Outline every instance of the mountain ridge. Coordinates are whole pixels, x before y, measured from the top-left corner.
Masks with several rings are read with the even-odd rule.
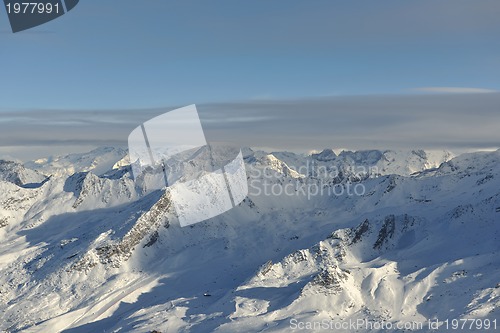
[[[416,173],[401,175],[376,173],[357,178],[345,173],[329,181],[291,167],[300,157],[291,153],[269,153],[245,150],[248,176],[260,186],[267,182],[272,186],[291,184],[321,185],[328,189],[351,183],[363,185],[366,190],[359,196],[328,194],[309,197],[298,194],[250,195],[240,206],[223,215],[187,228],[180,228],[173,211],[168,212],[169,198],[163,190],[151,192],[134,184],[127,164],[114,169],[116,161],[106,160],[111,169],[96,176],[91,170],[81,173],[55,175],[38,188],[24,188],[7,181],[0,181],[2,216],[8,220],[0,230],[0,268],[1,328],[8,331],[42,332],[50,327],[67,332],[87,332],[93,330],[143,332],[157,331],[229,332],[237,330],[256,331],[267,328],[272,331],[288,331],[290,318],[342,320],[364,318],[399,321],[428,319],[439,304],[458,304],[454,319],[477,315],[498,318],[499,294],[494,277],[500,275],[498,253],[500,198],[498,183],[500,175],[500,151],[462,155]],[[334,163],[338,157],[319,164],[348,171],[356,159],[343,159],[344,165]],[[469,285],[466,293],[456,293],[452,285]],[[35,313],[18,311],[34,307],[40,310]],[[273,275],[276,282],[263,283]],[[441,308],[439,316],[449,315]],[[398,167],[406,162],[396,160]],[[311,154],[302,159],[315,159]]]

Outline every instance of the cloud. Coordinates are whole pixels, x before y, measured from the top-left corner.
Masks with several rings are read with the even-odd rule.
[[[499,148],[500,144],[500,114],[497,109],[500,104],[500,93],[470,93],[466,94],[427,94],[372,96],[352,96],[321,98],[308,98],[293,100],[267,100],[204,104],[197,105],[208,142],[228,142],[242,146],[255,147],[268,147],[278,150],[307,151],[316,149],[344,147],[350,149],[447,149],[451,150]],[[59,153],[65,145],[70,153],[77,146],[110,146],[127,147],[128,134],[140,124],[154,117],[180,106],[157,109],[100,111],[81,111],[43,110],[0,112],[0,147],[10,147],[9,154],[15,156],[15,147],[23,151],[23,159],[32,151],[32,159]]]
[[[493,93],[498,92],[497,90],[480,88],[462,87],[422,87],[418,88],[412,89],[416,91],[435,93],[449,93],[460,94],[489,93]]]

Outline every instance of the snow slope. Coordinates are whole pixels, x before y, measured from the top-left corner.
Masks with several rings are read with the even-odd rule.
[[[222,332],[289,332],[292,320],[311,322],[365,319],[390,322],[425,322],[429,319],[484,318],[500,321],[500,241],[500,152],[463,154],[450,160],[449,153],[414,151],[407,152],[375,151],[333,153],[327,150],[308,156],[286,153],[269,153],[244,149],[251,192],[242,204],[225,214],[190,227],[180,228],[168,192],[148,190],[135,184],[123,154],[106,149],[83,155],[47,160],[36,168],[54,177],[37,179],[38,186],[25,187],[5,170],[0,182],[0,245],[0,328],[8,332]],[[195,174],[202,151],[185,160],[177,161],[178,170]],[[364,190],[356,194],[332,190],[355,185]],[[290,190],[266,194],[266,189],[282,189],[287,185]]]

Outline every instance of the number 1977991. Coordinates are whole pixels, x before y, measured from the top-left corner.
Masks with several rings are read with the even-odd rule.
[[[18,3],[7,3],[6,6],[8,14],[46,14],[59,13],[60,8],[58,3],[54,4],[50,3],[28,2],[20,2]]]

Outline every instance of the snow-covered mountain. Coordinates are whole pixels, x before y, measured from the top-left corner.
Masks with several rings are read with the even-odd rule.
[[[180,227],[167,190],[151,191],[133,182],[125,150],[105,148],[86,154],[77,154],[19,165],[6,162],[0,164],[0,329],[9,332],[259,332],[311,331],[295,323],[340,323],[361,319],[375,322],[404,323],[473,318],[496,320],[500,326],[500,151],[471,153],[454,157],[448,152],[410,151],[369,151],[333,153],[332,149],[309,155],[244,150],[250,193],[241,205],[223,215],[186,228]],[[170,175],[179,181],[181,173],[195,173],[206,151],[200,151],[174,163]],[[425,326],[419,331],[431,331]]]
[[[44,181],[47,177],[41,174],[36,171],[25,168],[24,166],[18,163],[12,161],[8,161],[0,160],[0,181],[4,181],[12,183],[21,187],[25,187],[34,184],[39,183]]]
[[[99,176],[113,168],[116,163],[118,168],[126,163],[122,160],[127,156],[127,151],[119,148],[107,147],[100,147],[88,153],[78,154],[71,154],[67,155],[40,159],[26,163],[25,166],[31,169],[36,170],[42,173],[57,176],[69,176],[78,172],[91,172]]]
[[[383,175],[396,174],[406,176],[424,170],[437,167],[442,163],[449,160],[455,156],[449,151],[425,150],[411,150],[407,151],[397,150],[391,150],[381,151],[377,150],[355,151],[341,151],[338,155],[331,149],[325,149],[318,153],[314,153],[309,156],[303,156],[287,152],[283,152],[273,153],[277,158],[290,165],[299,167],[314,163],[319,166],[336,166],[340,168],[348,168],[359,171],[365,169],[369,171],[378,172],[378,175]]]

